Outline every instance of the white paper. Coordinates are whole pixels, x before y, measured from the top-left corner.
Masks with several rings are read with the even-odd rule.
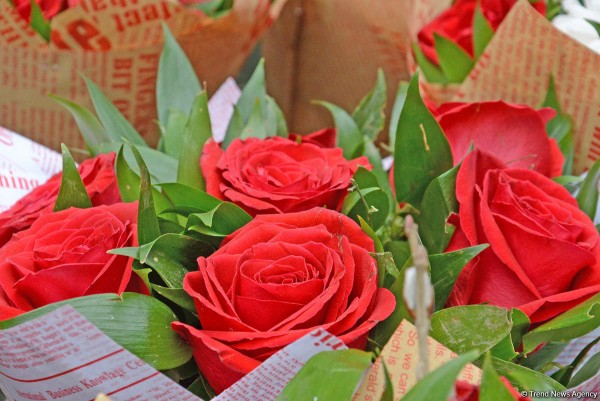
[[[216,142],[222,142],[225,136],[227,128],[233,112],[233,107],[237,102],[241,95],[241,91],[234,79],[229,77],[214,94],[208,102],[208,106],[211,119],[212,134]]]
[[[0,389],[12,401],[51,400],[71,401],[92,400],[100,393],[106,394],[113,401],[203,401],[153,368],[109,338],[71,306],[66,305],[41,317],[0,332]],[[319,352],[347,348],[338,338],[323,330],[317,330],[291,344],[271,357],[219,396],[215,400],[272,401],[277,397],[289,381],[311,357]]]

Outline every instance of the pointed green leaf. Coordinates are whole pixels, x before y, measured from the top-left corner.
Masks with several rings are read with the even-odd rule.
[[[269,96],[266,96],[266,109],[275,114],[276,120],[276,135],[287,138],[289,134],[287,125],[283,111],[281,109],[273,98]]]
[[[462,83],[473,68],[475,63],[469,54],[453,41],[443,36],[434,33],[435,49],[438,56],[440,67],[450,83]]]
[[[458,203],[456,199],[456,177],[460,166],[456,166],[433,180],[429,185],[425,191],[421,205],[421,214],[416,216],[416,221],[420,227],[419,233],[424,246],[431,253],[440,253],[445,250],[454,232],[455,227],[447,223],[449,216],[458,211]]]
[[[539,344],[551,341],[567,341],[579,337],[592,331],[600,326],[600,293],[546,323],[536,328],[523,336],[523,352],[528,353],[534,350]]]
[[[598,191],[598,185],[600,178],[600,159],[598,159],[588,171],[581,188],[576,198],[580,208],[584,212],[589,216],[592,221],[595,219],[599,196]]]
[[[190,116],[185,127],[183,135],[177,174],[177,182],[203,190],[205,187],[205,181],[199,165],[202,152],[205,142],[212,137],[212,132],[210,116],[208,108],[208,99],[207,92],[203,90],[196,98],[192,107]]]
[[[394,178],[397,201],[402,202],[407,202],[418,208],[426,189],[431,181],[453,167],[453,160],[449,144],[439,125],[424,103],[419,92],[418,74],[414,74],[409,85],[407,97],[398,122],[394,154]]]
[[[470,352],[459,356],[443,365],[429,374],[424,378],[417,382],[414,387],[410,389],[402,399],[404,401],[446,401],[450,395],[457,377],[463,367],[477,358],[478,352]]]
[[[354,349],[321,352],[311,358],[307,362],[287,385],[282,392],[275,400],[279,401],[312,400],[324,400],[351,401],[354,393],[366,369],[371,366],[372,353],[366,352]]]
[[[181,151],[184,132],[185,127],[188,121],[189,114],[173,109],[171,109],[168,115],[167,122],[161,127],[163,131],[162,144],[165,153],[177,159]]]
[[[505,384],[501,381],[492,364],[491,359],[488,354],[484,361],[482,379],[480,387],[480,393],[479,398],[482,400],[507,401],[514,401],[514,398]]]
[[[187,117],[190,113],[194,100],[202,90],[199,80],[190,62],[185,53],[177,42],[167,25],[163,22],[164,44],[159,62],[156,87],[158,116],[160,124],[166,128],[169,119],[170,111],[173,110],[182,113]],[[172,135],[180,136],[183,132],[171,132]],[[173,143],[181,143],[181,140],[174,140]]]
[[[317,101],[316,103],[328,109],[332,115],[337,132],[337,143],[336,145],[342,148],[344,157],[349,160],[359,156],[362,154],[364,147],[364,138],[358,126],[351,116],[343,109],[331,103],[322,101]]]
[[[385,192],[388,198],[388,209],[390,213],[394,211],[396,207],[396,202],[391,187],[388,173],[384,170],[382,158],[378,148],[371,140],[367,140],[365,143],[364,155],[368,160],[372,167],[371,173],[377,178],[377,185],[381,190]]]
[[[196,213],[189,216],[187,229],[194,231],[210,236],[217,237],[224,237],[232,233],[252,220],[251,216],[242,209],[234,204],[227,202],[223,202],[210,211],[203,213]]]
[[[93,156],[99,154],[98,146],[103,143],[109,143],[110,139],[97,118],[91,111],[75,103],[56,95],[50,94],[49,96],[55,101],[67,109],[73,117],[79,129],[86,144]]]
[[[435,339],[453,351],[459,353],[475,350],[481,354],[489,350],[509,335],[512,326],[506,309],[489,305],[468,305],[443,309],[432,314],[430,336]]]
[[[193,298],[182,288],[170,288],[154,284],[151,284],[152,290],[159,294],[168,300],[188,311],[193,313],[197,313]]]
[[[63,164],[62,177],[59,192],[53,210],[58,211],[64,210],[70,207],[84,208],[88,208],[92,207],[92,203],[73,159],[66,145],[61,144]]]
[[[150,175],[143,159],[137,148],[129,143],[130,148],[134,155],[140,172],[140,194],[138,210],[138,241],[140,245],[150,243],[160,236],[160,230],[156,213],[153,196]]]
[[[195,212],[207,212],[217,207],[222,201],[196,188],[177,183],[167,183],[159,185],[166,197],[175,205],[179,207],[187,207],[195,210]]]
[[[144,140],[137,132],[134,128],[114,105],[105,95],[98,86],[86,77],[84,77],[88,90],[97,114],[107,134],[114,143],[123,143],[123,137],[135,145],[144,147],[148,146]]]
[[[474,18],[473,23],[473,47],[475,56],[475,60],[479,58],[492,38],[494,34],[493,29],[490,24],[484,16],[481,10],[481,3],[478,1],[475,10]]]
[[[266,93],[265,80],[264,59],[261,59],[257,65],[252,75],[244,87],[240,97],[236,105],[243,121],[248,121],[248,120],[253,112],[253,109],[257,100],[258,99],[261,104],[265,104]]]
[[[384,391],[379,401],[394,401],[394,390],[391,378],[385,362],[382,358],[381,362],[383,369],[385,380],[385,384]]]
[[[385,109],[387,97],[387,91],[385,77],[382,69],[378,69],[376,84],[369,94],[363,98],[352,114],[352,117],[358,126],[361,133],[371,140],[375,140],[383,128],[385,123]]]
[[[224,149],[234,140],[240,137],[245,125],[244,121],[238,108],[234,105],[233,113],[228,125],[224,140],[221,145]]]
[[[268,137],[269,133],[267,132],[266,121],[264,117],[264,110],[261,101],[257,99],[249,119],[247,123],[242,130],[239,137],[240,139],[255,138],[259,138],[263,139]],[[272,133],[275,134],[274,130]]]
[[[133,202],[138,200],[140,195],[140,178],[131,168],[125,159],[123,146],[122,145],[118,152],[116,162],[116,173],[119,190],[121,197],[124,202]]]
[[[409,84],[406,82],[401,82],[399,85],[394,102],[390,119],[389,132],[389,144],[391,149],[394,149],[395,145],[396,131],[400,117],[401,112],[404,106],[406,100]]]
[[[40,34],[40,35],[46,42],[50,42],[51,30],[50,22],[45,18],[38,4],[35,0],[31,0],[29,1],[31,9],[30,20],[30,24],[31,28]]]
[[[420,70],[423,74],[429,83],[433,83],[446,84],[449,82],[447,77],[445,76],[440,67],[437,66],[428,59],[425,55],[422,50],[417,43],[413,43],[413,52],[418,65]]]
[[[371,253],[371,256],[375,258],[377,262],[378,268],[378,288],[391,288],[392,286],[398,278],[400,273],[394,262],[393,256],[388,252],[383,252],[381,253]]]
[[[553,76],[551,76],[549,82],[548,90],[545,97],[542,107],[549,107],[554,109],[558,113],[546,124],[546,130],[549,137],[555,139],[561,151],[565,158],[565,162],[563,168],[563,174],[568,175],[572,174],[572,169],[574,153],[573,144],[573,125],[572,118],[563,112],[559,101]]]
[[[176,176],[178,163],[177,159],[149,147],[139,147],[138,150],[146,164],[153,182],[157,184],[176,181]],[[124,157],[130,167],[135,173],[139,175],[139,169],[134,155],[129,147],[124,147],[123,152]],[[111,152],[118,152],[123,143],[121,142],[117,143],[103,144],[99,147],[102,153]]]
[[[177,334],[171,328],[171,323],[177,320],[173,312],[163,303],[151,297],[135,293],[123,293],[121,297],[115,294],[100,294],[71,299],[51,304],[37,309],[9,320],[0,321],[0,329],[5,329],[41,316],[62,306],[68,304],[74,308],[107,335],[126,349],[142,359],[147,363],[159,370],[171,369],[186,363],[192,356],[192,351],[189,345]]]
[[[443,308],[460,273],[467,263],[481,252],[489,246],[484,244],[458,250],[454,252],[430,255],[429,260],[430,260],[431,278],[434,287],[435,299],[435,310]]]
[[[565,388],[561,384],[544,374],[524,367],[519,365],[492,357],[493,366],[497,373],[510,381],[512,385],[522,390],[542,392],[540,391],[563,391]]]
[[[375,248],[375,252],[380,253],[381,253],[385,252],[383,246],[380,239],[378,237],[374,231],[362,217],[358,216],[359,223],[363,231],[373,240]]]
[[[572,378],[569,383],[570,388],[577,386],[594,377],[600,372],[600,353],[597,353],[590,358],[576,374]]]

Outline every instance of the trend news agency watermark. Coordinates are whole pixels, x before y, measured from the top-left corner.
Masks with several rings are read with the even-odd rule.
[[[600,392],[591,391],[571,391],[567,390],[565,391],[521,391],[521,396],[525,397],[546,398],[556,398],[591,399],[599,399]]]

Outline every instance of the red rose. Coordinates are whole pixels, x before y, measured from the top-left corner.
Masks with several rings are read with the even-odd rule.
[[[262,215],[228,237],[218,251],[207,258],[199,257],[199,271],[187,274],[184,280],[184,289],[194,299],[202,329],[179,323],[173,323],[173,328],[191,343],[199,368],[216,391],[221,392],[256,367],[272,354],[318,327],[324,328],[352,347],[365,348],[367,334],[376,323],[388,317],[394,309],[395,299],[389,290],[377,288],[377,264],[369,254],[374,250],[373,242],[354,221],[336,212],[321,207],[307,211],[290,214]]]
[[[480,401],[480,390],[478,386],[469,383],[464,381],[457,381],[455,384],[455,396],[450,401]],[[522,397],[515,389],[506,378],[501,376],[500,379],[506,387],[512,396],[515,401],[531,401],[530,397]]]
[[[418,43],[425,56],[433,63],[437,65],[439,64],[438,56],[435,49],[434,42],[434,33],[451,40],[473,57],[474,57],[473,43],[473,21],[477,3],[479,3],[482,13],[494,31],[496,31],[503,20],[516,2],[516,0],[457,0],[451,7],[442,13],[424,27],[422,28],[417,37]],[[543,0],[539,0],[530,4],[543,15],[545,15],[546,6]]]
[[[30,227],[33,222],[37,220],[40,215],[51,213],[61,184],[62,174],[58,173],[46,182],[25,196],[9,209],[0,214],[0,247],[10,240],[11,236],[15,233]],[[103,154],[96,157],[82,162],[78,169],[90,198],[94,206],[114,204],[121,201],[114,170],[115,153]]]
[[[335,130],[323,130],[304,137],[294,136],[289,139],[278,137],[264,139],[252,138],[244,140],[234,140],[225,151],[214,141],[206,142],[201,160],[201,168],[206,181],[206,189],[208,193],[223,200],[233,202],[254,216],[258,214],[298,212],[320,206],[339,211],[350,184],[350,180],[360,165],[370,167],[366,158],[362,157],[349,161],[344,159],[341,148],[330,148],[335,142]]]
[[[102,206],[85,209],[70,208],[60,212],[44,214],[28,229],[15,234],[11,240],[0,249],[0,321],[54,302],[87,295],[102,293],[121,293],[126,290],[147,293],[144,284],[131,268],[132,258],[108,254],[107,251],[115,248],[137,246],[137,203],[120,203],[108,206]]]
[[[500,160],[476,149],[468,155],[462,164],[457,177],[456,192],[459,208],[457,227],[447,251],[487,243],[491,245],[464,268],[453,289],[448,302],[449,306],[484,303],[510,308],[515,306],[527,314],[533,324],[542,323],[575,306],[600,290],[600,245],[598,232],[590,219],[580,210],[576,201],[562,186],[534,171],[526,169],[508,168]]]
[[[509,104],[502,101],[494,102],[468,103],[447,103],[440,106],[436,111],[437,119],[449,142],[453,154],[454,164],[460,163],[472,145],[476,148],[493,155],[511,167],[530,168],[548,177],[561,176],[564,158],[554,139],[549,138],[546,129],[546,124],[556,114],[553,109],[547,108],[536,110],[524,105]]]

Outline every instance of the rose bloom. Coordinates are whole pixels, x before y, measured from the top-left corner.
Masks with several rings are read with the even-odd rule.
[[[206,143],[201,160],[201,168],[206,181],[206,189],[208,193],[220,199],[235,203],[252,215],[271,213],[286,213],[306,210],[320,206],[335,210],[340,210],[350,184],[351,179],[360,165],[371,168],[366,158],[362,157],[349,161],[344,158],[340,148],[335,148],[335,130],[323,130],[303,137],[291,135],[289,139],[277,137],[263,139],[251,138],[244,140],[236,139],[224,150],[212,140]]]
[[[184,289],[194,300],[202,328],[198,329],[181,323],[174,323],[172,327],[192,345],[196,361],[201,371],[216,392],[221,392],[256,367],[271,355],[317,328],[322,328],[337,336],[350,347],[365,348],[368,331],[390,315],[395,306],[395,298],[389,290],[377,287],[377,263],[368,253],[374,251],[373,242],[353,220],[337,212],[321,208],[315,208],[308,211],[286,214],[262,215],[226,238],[221,248],[208,258],[199,257],[199,271],[187,274],[184,280]]]
[[[456,184],[456,193],[459,204],[458,221],[450,221],[457,226],[447,251],[488,243],[489,247],[465,266],[458,278],[448,300],[448,306],[485,303],[510,308],[518,308],[528,315],[533,325],[538,325],[572,308],[600,290],[600,246],[598,232],[589,217],[579,209],[577,202],[562,186],[532,170],[508,167],[496,158],[476,149],[465,158],[458,173]]]
[[[14,233],[29,228],[34,221],[41,215],[52,212],[59,190],[63,173],[58,173],[44,184],[37,187],[31,192],[22,198],[9,209],[0,214],[0,247],[8,241]],[[102,154],[94,158],[86,160],[80,164],[78,169],[93,206],[108,205],[122,201],[121,200],[114,170],[115,153]]]
[[[434,42],[434,33],[444,37],[454,42],[472,57],[474,57],[473,40],[473,20],[477,3],[479,3],[482,14],[495,32],[503,20],[516,2],[516,0],[457,0],[453,5],[421,29],[417,36],[418,44],[426,57],[433,63],[437,65],[439,64],[438,56],[435,49]],[[531,3],[533,7],[543,15],[545,15],[546,7],[543,0],[539,0]]]
[[[459,164],[472,146],[493,155],[511,167],[532,169],[548,177],[555,177],[561,175],[564,162],[564,158],[555,140],[548,137],[546,125],[557,113],[551,108],[536,110],[525,105],[511,104],[500,101],[474,103],[447,103],[442,105],[435,111],[437,119],[449,142],[453,155],[454,165]]]
[[[102,206],[85,209],[70,208],[59,212],[45,214],[39,217],[30,228],[15,234],[11,240],[0,249],[0,321],[51,303],[81,296],[103,293],[121,293],[125,291],[148,293],[142,281],[131,269],[132,259],[122,256],[108,254],[107,251],[116,248],[137,246],[137,203],[120,203],[107,206]]]
[[[448,401],[480,401],[480,390],[478,386],[469,383],[464,381],[457,381],[455,384],[455,393],[454,398],[452,398]],[[516,401],[531,401],[531,398],[527,397],[522,397],[510,383],[505,377],[501,376],[500,379],[506,387],[512,397]]]

